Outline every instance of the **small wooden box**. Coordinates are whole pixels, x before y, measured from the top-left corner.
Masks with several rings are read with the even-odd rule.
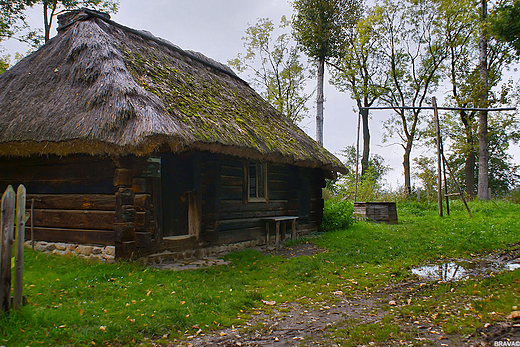
[[[396,202],[355,202],[354,205],[354,216],[360,219],[365,219],[376,222],[380,223],[395,224],[398,222],[397,215]]]

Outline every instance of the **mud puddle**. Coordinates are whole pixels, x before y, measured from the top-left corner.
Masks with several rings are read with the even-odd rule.
[[[431,280],[444,281],[453,281],[464,280],[473,277],[487,277],[495,273],[510,271],[520,268],[520,264],[518,260],[504,261],[497,259],[477,259],[472,261],[464,260],[459,260],[445,261],[433,264],[431,264],[411,269],[412,273],[418,275],[419,277]]]

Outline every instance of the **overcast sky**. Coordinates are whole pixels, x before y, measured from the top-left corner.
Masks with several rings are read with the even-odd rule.
[[[286,0],[131,0],[121,0],[119,12],[111,15],[113,20],[130,28],[146,30],[157,36],[168,40],[184,49],[194,50],[223,63],[245,50],[241,39],[248,25],[256,23],[258,18],[271,18],[276,24],[283,14],[289,18],[292,14],[291,4]],[[354,145],[356,140],[357,116],[353,103],[348,94],[338,92],[334,87],[326,82],[325,87],[324,134],[324,146],[335,155],[348,145]],[[400,145],[381,144],[381,120],[388,119],[390,111],[373,111],[371,123],[371,151],[383,156],[387,165],[393,168],[386,180],[393,189],[402,184],[402,149]],[[301,126],[311,137],[315,138],[315,109],[311,109],[310,116],[302,122]],[[32,25],[41,27],[42,16],[38,9],[28,14]],[[14,43],[2,43],[9,53],[24,52],[25,48]],[[433,152],[434,148],[418,148],[411,154],[418,155],[427,152]],[[314,88],[315,80],[308,82]],[[520,162],[518,154],[516,162]]]

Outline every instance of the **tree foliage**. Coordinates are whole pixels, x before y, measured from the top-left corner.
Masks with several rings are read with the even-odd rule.
[[[293,34],[301,49],[311,58],[317,63],[317,105],[316,128],[316,139],[318,143],[323,144],[323,104],[324,100],[323,93],[324,67],[328,59],[333,58],[338,58],[341,56],[343,45],[347,38],[347,34],[354,26],[361,13],[361,4],[360,0],[294,0],[293,5],[295,12],[292,22]]]
[[[363,136],[363,148],[361,162],[361,175],[363,176],[367,171],[369,167],[370,147],[369,110],[367,108],[373,106],[387,90],[388,76],[380,71],[384,61],[380,41],[376,39],[376,36],[372,22],[374,18],[372,10],[369,10],[365,18],[362,18],[356,23],[355,30],[348,34],[348,39],[344,45],[343,52],[340,57],[334,64],[332,83],[341,91],[349,92],[352,98],[356,103],[362,120]]]
[[[359,177],[357,192],[357,201],[377,201],[383,196],[384,176],[391,170],[389,166],[385,164],[382,156],[376,154],[371,156],[368,168],[363,176]],[[355,146],[348,146],[340,153],[344,158],[344,163],[348,170],[348,174],[340,175],[336,180],[328,180],[326,188],[330,195],[335,197],[344,198],[353,201],[355,196],[356,190],[355,183],[356,185],[355,169],[357,158],[356,150]]]
[[[377,38],[381,43],[384,65],[380,68],[388,77],[387,92],[381,95],[382,103],[395,108],[395,113],[385,123],[385,128],[388,136],[397,137],[404,151],[403,157],[404,187],[405,191],[411,192],[411,153],[415,143],[420,137],[421,126],[424,122],[420,108],[428,104],[431,96],[438,86],[442,76],[442,68],[447,56],[447,49],[443,42],[444,37],[435,25],[439,18],[437,7],[434,1],[429,0],[410,2],[401,2],[390,0],[384,0],[380,6],[376,6],[373,16],[373,21]],[[403,106],[418,108],[408,110],[397,108]]]
[[[1,11],[0,18],[0,41],[5,39],[14,38],[30,44],[35,47],[39,46],[42,41],[48,41],[50,36],[50,32],[54,22],[55,16],[61,12],[61,11],[84,7],[110,12],[117,12],[119,4],[119,0],[0,0]],[[30,28],[27,23],[26,10],[40,4],[43,10],[43,37],[41,34],[41,29]]]
[[[490,34],[500,41],[507,42],[516,52],[517,57],[520,57],[520,0],[503,0],[498,5],[491,13],[488,19]]]
[[[286,31],[274,38],[276,28],[272,21],[266,18],[260,18],[256,24],[249,26],[243,39],[246,50],[246,55],[240,54],[234,59],[227,62],[239,72],[249,71],[253,73],[248,79],[257,87],[264,98],[268,101],[280,112],[295,122],[299,122],[307,116],[308,109],[305,104],[311,96],[304,91],[309,76],[308,69],[301,62],[299,49],[292,42],[290,33]],[[291,23],[283,16],[277,29],[283,30],[287,29]]]

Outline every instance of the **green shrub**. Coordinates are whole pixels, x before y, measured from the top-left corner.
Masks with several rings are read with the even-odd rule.
[[[348,201],[336,198],[325,200],[323,214],[323,220],[321,225],[321,229],[329,231],[331,230],[346,229],[354,223],[353,212],[354,211],[352,203]]]

